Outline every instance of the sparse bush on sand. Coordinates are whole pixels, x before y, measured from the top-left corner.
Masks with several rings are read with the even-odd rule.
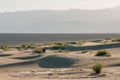
[[[33,50],[33,53],[45,53],[46,51],[46,49],[44,48],[37,48]]]
[[[112,42],[120,42],[120,38],[116,39],[112,39]]]
[[[77,44],[77,42],[76,42],[72,41],[74,42],[69,42],[69,44]]]
[[[101,51],[98,51],[96,55],[94,56],[101,56],[110,57],[112,55],[110,53],[105,50]]]
[[[7,46],[0,46],[0,49],[5,50],[3,51],[8,51],[10,48]]]
[[[20,47],[20,48],[17,49],[20,51],[22,51],[24,49]]]
[[[21,46],[23,49],[34,48],[35,46],[35,44],[22,44]]]
[[[21,46],[22,48],[26,48],[28,46],[26,44],[22,44]]]
[[[100,74],[102,72],[103,64],[101,63],[97,63],[92,67],[94,68],[92,68],[95,74]]]
[[[33,53],[42,53],[42,51],[43,53],[42,48],[37,48],[33,50]]]
[[[56,42],[53,44],[58,45],[63,45],[63,43],[61,42]]]
[[[64,49],[66,47],[63,45],[56,45],[52,46],[52,49],[56,50],[60,49]]]

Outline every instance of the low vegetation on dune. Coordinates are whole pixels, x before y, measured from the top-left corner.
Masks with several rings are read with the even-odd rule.
[[[102,72],[103,64],[101,63],[96,63],[92,68],[95,74],[100,74]]]
[[[34,44],[22,44],[21,46],[23,49],[34,48],[37,46]]]
[[[52,49],[56,50],[60,49],[64,49],[66,47],[63,45],[54,45],[53,44]]]
[[[11,49],[7,46],[0,46],[0,50],[1,49],[5,51],[7,51]]]
[[[71,41],[66,43],[71,44],[77,44],[77,42],[73,41],[72,43]]]
[[[99,50],[95,56],[102,56],[107,57],[111,57],[111,55],[108,51],[104,50],[100,51]]]
[[[112,42],[120,42],[120,38],[116,38],[118,39],[112,39]]]
[[[33,51],[33,53],[42,53],[42,48],[35,48]]]
[[[51,42],[46,45],[48,45],[53,47],[54,49],[54,47],[58,49],[63,46],[76,45],[81,45],[85,42],[81,41],[59,41],[57,42]]]
[[[84,41],[69,41],[65,43],[68,45],[80,45],[84,44]]]
[[[65,43],[61,42],[56,42],[53,44],[58,45],[63,45]]]
[[[67,45],[63,42],[64,43],[60,42],[57,42],[52,45],[52,49],[55,50],[61,49],[61,50],[65,48],[66,46]]]
[[[33,51],[33,53],[45,53],[47,51],[43,48],[35,48]]]
[[[60,50],[57,52],[64,53],[69,53],[71,51],[67,50]]]

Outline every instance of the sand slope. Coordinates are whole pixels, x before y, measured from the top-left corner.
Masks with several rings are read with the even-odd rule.
[[[51,80],[62,80],[60,79],[67,80],[106,80],[119,80],[120,78],[120,48],[108,48],[110,49],[105,49],[113,55],[110,57],[96,57],[95,55],[98,50],[89,50],[85,53],[81,53],[83,52],[81,50],[73,51],[69,53],[54,53],[54,51],[50,50],[49,50],[44,54],[41,55],[28,53],[22,52],[15,52],[7,51],[9,52],[0,53],[0,79],[3,80]],[[90,74],[93,72],[91,68],[96,62],[100,62],[103,63],[104,67],[103,66],[103,71],[100,75],[96,75]]]

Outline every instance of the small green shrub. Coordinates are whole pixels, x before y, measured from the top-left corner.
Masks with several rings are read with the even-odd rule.
[[[3,51],[8,51],[10,48],[7,46],[0,46],[0,49],[5,50]]]
[[[111,38],[105,38],[105,40],[111,40]]]
[[[28,43],[27,48],[35,48],[37,46],[34,44],[29,44]]]
[[[24,49],[33,48],[37,46],[34,44],[23,44],[20,46]]]
[[[63,45],[63,43],[61,42],[57,42],[53,44],[57,45]]]
[[[71,44],[77,44],[77,42],[68,42]]]
[[[112,55],[110,53],[104,50],[102,51],[98,51],[96,55],[94,56],[101,56],[110,57]]]
[[[22,48],[26,48],[28,46],[26,44],[22,44],[21,46]]]
[[[20,51],[22,51],[24,49],[20,47],[21,48],[16,48]]]
[[[33,50],[33,53],[42,53],[42,51],[43,53],[42,48],[37,48]]]
[[[63,45],[56,45],[52,46],[52,49],[56,50],[60,49],[64,49],[66,47]]]
[[[101,63],[97,63],[93,66],[92,70],[93,68],[94,73],[98,74],[102,72],[103,64]]]
[[[76,41],[67,41],[69,42],[65,42],[65,44],[71,45],[78,44],[78,42]]]
[[[116,39],[113,39],[112,42],[120,42],[120,38]]]

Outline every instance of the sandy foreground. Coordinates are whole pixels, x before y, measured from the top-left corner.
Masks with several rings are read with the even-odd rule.
[[[108,49],[105,49],[113,55],[110,57],[96,57],[95,54],[96,54],[98,50],[88,50],[88,51],[84,53],[81,51],[74,51],[67,53],[58,53],[51,50],[47,50],[47,52],[43,54],[32,54],[30,50],[26,51],[19,51],[15,50],[9,51],[5,51],[0,53],[0,80],[120,80],[120,48],[112,48]],[[99,62],[103,63],[104,66],[101,74],[98,75],[92,74],[93,72],[91,68],[95,63]],[[90,44],[95,45],[91,43],[89,44],[84,44],[90,46]],[[97,45],[99,45],[98,43]]]

